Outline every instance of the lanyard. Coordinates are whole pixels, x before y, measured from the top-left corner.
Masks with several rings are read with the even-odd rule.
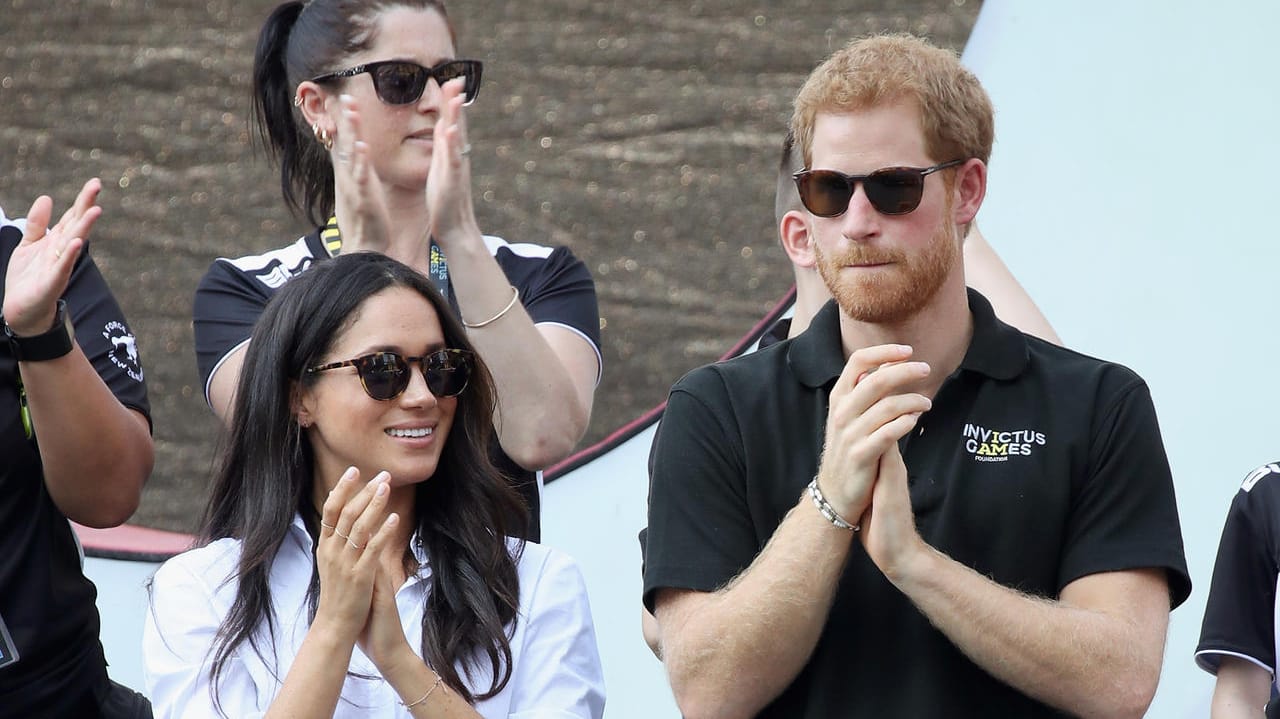
[[[431,236],[430,240],[428,276],[437,288],[453,308],[457,311],[457,306],[453,291],[446,257],[435,239]],[[324,227],[320,229],[320,236],[326,248],[331,256],[336,256],[341,253],[342,243],[341,233],[335,216],[330,218]]]
[[[432,236],[431,236],[429,254],[429,276],[448,301],[453,302],[452,289],[447,261],[442,250]]]

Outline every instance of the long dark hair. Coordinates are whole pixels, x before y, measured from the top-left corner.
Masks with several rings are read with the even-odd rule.
[[[214,686],[228,661],[247,639],[260,656],[269,656],[256,644],[259,628],[274,642],[277,632],[272,617],[271,567],[297,512],[302,516],[315,545],[319,518],[313,503],[314,470],[311,445],[291,412],[293,386],[316,381],[303,370],[319,362],[368,297],[392,287],[410,288],[432,302],[448,347],[472,350],[463,329],[431,281],[414,270],[380,253],[357,252],[322,261],[286,284],[267,305],[254,330],[239,377],[231,426],[223,441],[211,495],[202,524],[202,543],[231,537],[241,542],[235,599],[215,638],[211,674]],[[524,503],[489,459],[495,397],[493,379],[477,355],[469,386],[458,398],[457,412],[434,476],[415,487],[416,540],[429,557],[431,573],[423,620],[422,655],[450,688],[471,702],[498,694],[510,679],[512,656],[508,631],[514,628],[519,592],[516,563],[522,543],[512,553],[507,538],[523,532]],[[487,689],[472,695],[454,666],[459,660],[469,679],[480,669],[480,656],[487,657],[493,676]],[[319,578],[315,564],[308,598],[313,617],[318,596]]]
[[[401,7],[438,11],[445,21],[456,50],[457,42],[454,30],[441,0],[313,0],[305,3],[297,0],[279,5],[268,18],[260,32],[254,56],[252,101],[258,142],[280,163],[281,191],[290,210],[316,226],[322,226],[334,210],[334,172],[327,152],[314,138],[300,111],[293,106],[294,91],[301,82],[338,69],[345,58],[370,47],[375,39],[376,17],[385,9]]]

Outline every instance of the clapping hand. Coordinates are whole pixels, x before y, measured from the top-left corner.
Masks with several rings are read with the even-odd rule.
[[[372,164],[369,145],[361,139],[361,118],[357,104],[353,96],[340,95],[341,111],[333,157],[335,181],[340,196],[355,198],[354,217],[344,217],[343,235],[344,251],[377,251],[406,263],[411,263],[417,258],[425,256],[425,248],[420,245],[402,249],[391,247],[390,221],[384,188]]]
[[[10,329],[19,336],[39,335],[51,329],[55,318],[57,300],[65,293],[75,263],[91,229],[102,211],[95,203],[102,184],[96,177],[85,183],[72,207],[66,211],[56,225],[49,227],[52,211],[52,199],[46,195],[37,198],[28,212],[26,227],[22,239],[11,255],[6,276],[2,314]]]
[[[869,557],[891,581],[900,576],[915,551],[926,548],[916,529],[909,491],[908,472],[896,443],[880,457],[878,474],[870,506],[861,519],[862,531],[860,537]]]
[[[370,612],[380,555],[392,538],[399,516],[386,510],[390,493],[389,476],[383,471],[363,485],[358,470],[352,467],[345,472],[328,496],[323,506],[317,554],[317,563],[320,575],[320,595],[317,610],[317,623],[325,622],[354,643],[364,630]]]
[[[920,414],[928,410],[932,404],[928,398],[908,389],[926,378],[931,368],[925,363],[909,361],[912,348],[898,345],[883,345],[858,350],[852,354],[831,392],[824,449],[818,476],[819,486],[831,505],[847,521],[856,525],[873,501],[873,494],[881,469],[881,458],[892,449],[896,452],[896,442],[914,427]]]
[[[463,111],[465,78],[455,78],[442,85],[440,108],[433,134],[431,167],[426,188],[426,196],[432,234],[448,253],[448,241],[458,233],[479,235],[471,193],[470,165],[467,156],[470,152]]]

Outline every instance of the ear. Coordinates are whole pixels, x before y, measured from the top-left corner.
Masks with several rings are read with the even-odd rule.
[[[955,224],[966,225],[974,219],[985,197],[987,178],[987,169],[985,163],[976,158],[970,158],[957,171],[953,188],[952,220]]]
[[[294,104],[300,109],[308,126],[318,125],[333,135],[335,128],[335,122],[329,117],[328,109],[332,95],[316,83],[309,81],[299,83],[294,96]]]
[[[782,218],[779,225],[780,242],[793,264],[799,267],[810,269],[816,266],[816,260],[813,250],[807,214],[798,210],[790,210]]]
[[[290,397],[290,410],[301,427],[307,428],[315,424],[313,405],[313,394],[294,380],[291,384]]]

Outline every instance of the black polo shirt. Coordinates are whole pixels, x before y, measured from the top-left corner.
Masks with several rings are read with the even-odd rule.
[[[945,381],[916,429],[902,443],[917,528],[927,543],[1001,584],[1051,599],[1073,580],[1097,572],[1152,567],[1168,569],[1172,606],[1182,603],[1190,591],[1171,476],[1148,389],[1134,372],[1025,335],[996,319],[987,300],[969,290],[975,332],[961,367]],[[674,386],[651,453],[651,489],[644,599],[650,610],[656,588],[673,587],[712,592],[750,565],[816,472],[823,442],[829,392],[845,364],[835,303],[826,305],[805,333],[756,353],[692,371]],[[1055,711],[1005,685],[970,661],[886,580],[855,541],[825,629],[810,660],[790,687],[760,714],[769,717],[1057,716]]]
[[[1206,605],[1201,634],[1195,657],[1197,665],[1216,675],[1224,655],[1252,662],[1274,675],[1277,662],[1276,647],[1277,578],[1280,573],[1280,462],[1273,462],[1256,469],[1247,476],[1233,499],[1225,521]]]
[[[0,612],[0,716],[43,717],[84,716],[68,706],[80,699],[83,692],[106,680],[106,666],[98,636],[100,620],[95,606],[96,588],[82,573],[79,546],[70,524],[51,499],[45,485],[38,445],[40,437],[59,428],[34,426],[32,438],[26,435],[18,369],[7,342],[0,341]],[[63,297],[75,329],[75,340],[106,385],[123,404],[149,416],[149,406],[135,337],[87,250],[78,259]],[[21,239],[21,230],[0,216],[0,303],[11,254]]]

